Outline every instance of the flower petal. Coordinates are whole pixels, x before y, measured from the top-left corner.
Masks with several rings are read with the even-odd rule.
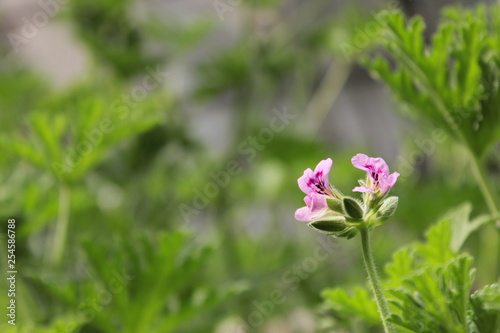
[[[301,176],[298,180],[298,184],[299,188],[306,194],[309,194],[312,190],[309,185],[310,181],[310,179],[314,177],[314,175],[313,171],[309,168],[305,170],[303,176]]]
[[[297,220],[305,222],[310,221],[314,219],[322,216],[328,211],[328,207],[326,199],[327,199],[327,195],[322,195],[314,192],[310,192],[304,199],[305,204],[306,202],[307,207],[302,207],[296,210],[295,217]]]
[[[391,175],[380,178],[379,187],[381,191],[382,194],[384,194],[390,190],[393,187],[397,180],[400,174],[397,172],[395,172],[391,174]]]
[[[367,155],[359,153],[360,154],[355,155],[351,160],[353,166],[357,168],[362,170],[367,171],[369,170],[366,166],[370,158]]]
[[[328,208],[327,202],[326,200],[328,196],[319,194],[314,192],[311,192],[304,200],[311,211],[312,212],[316,212],[316,213],[320,211]]]
[[[381,173],[385,174],[389,174],[389,168],[385,161],[381,158],[380,157],[378,158],[370,158],[368,162],[369,163],[368,167],[372,167],[373,168],[372,170],[379,174]]]
[[[389,187],[393,187],[397,180],[400,175],[398,172],[395,172],[390,175],[389,174],[388,181],[387,179],[389,185],[391,186]]]
[[[306,206],[304,207],[302,207],[296,210],[295,215],[295,219],[302,222],[310,222],[312,219],[316,214],[311,212],[309,208]]]
[[[319,180],[322,180],[325,185],[330,183],[329,182],[329,173],[331,169],[333,162],[331,158],[329,158],[320,162],[319,162],[315,169],[314,174]]]
[[[372,191],[374,190],[370,188],[365,186],[359,186],[357,187],[356,187],[351,191],[356,192],[363,192],[363,193],[367,192],[371,193],[375,193],[375,191]]]

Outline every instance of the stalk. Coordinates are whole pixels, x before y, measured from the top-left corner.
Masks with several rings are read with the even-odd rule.
[[[62,184],[59,188],[59,208],[57,222],[53,240],[53,246],[51,254],[51,264],[58,265],[61,261],[64,250],[65,244],[66,244],[67,232],[69,222],[70,206],[70,191],[66,184]]]
[[[479,270],[483,272],[479,278],[481,279],[480,283],[487,284],[492,283],[497,279],[497,275],[499,251],[499,234],[493,231],[491,227],[485,226],[481,231],[479,235],[482,246],[482,250],[489,254],[486,256],[479,256],[477,265]],[[489,211],[492,216],[499,216],[500,208],[499,209],[498,197],[490,182],[480,159],[470,151],[470,156],[473,175],[480,189]],[[496,227],[500,232],[500,217],[496,221]]]
[[[498,200],[496,193],[491,185],[491,183],[487,176],[485,171],[478,157],[471,153],[472,169],[474,175],[490,212],[493,217],[499,215],[500,210]],[[500,219],[497,223],[497,227],[500,228]]]
[[[372,254],[370,238],[369,232],[367,228],[363,226],[360,230],[362,245],[363,258],[365,266],[372,289],[383,325],[385,333],[396,333],[396,331],[392,324],[388,322],[388,318],[390,314],[388,305],[383,292],[373,256]]]

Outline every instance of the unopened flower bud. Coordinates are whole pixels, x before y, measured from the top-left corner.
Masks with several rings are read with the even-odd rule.
[[[398,205],[399,198],[395,196],[390,196],[382,201],[381,205],[377,212],[376,217],[382,219],[386,219],[392,216],[396,210]]]
[[[336,198],[326,198],[327,204],[330,210],[337,213],[343,214],[343,208],[342,201]]]
[[[356,200],[352,198],[348,197],[344,197],[343,200],[343,209],[346,214],[350,217],[354,219],[358,220],[362,219],[364,215],[363,208],[360,203]]]
[[[339,215],[329,214],[322,218],[314,221],[308,224],[311,227],[321,232],[329,234],[334,234],[343,232],[347,227],[344,217]]]

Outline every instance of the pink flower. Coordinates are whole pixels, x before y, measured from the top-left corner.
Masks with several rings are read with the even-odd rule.
[[[400,175],[397,171],[389,175],[389,168],[386,163],[382,158],[373,158],[363,154],[358,154],[351,159],[353,167],[366,171],[368,175],[369,181],[363,186],[358,186],[353,189],[354,192],[364,192],[375,193],[379,191],[383,195],[389,191],[393,187],[396,182],[399,175]]]
[[[336,197],[329,182],[328,176],[332,165],[332,160],[329,158],[320,162],[315,169],[314,172],[309,168],[305,170],[303,176],[298,179],[299,188],[307,195],[304,199],[306,206],[298,209],[295,214],[295,218],[300,221],[307,222],[320,218],[329,211],[326,199],[329,197]]]
[[[332,160],[329,158],[320,162],[315,169],[314,172],[309,168],[305,170],[303,176],[298,179],[298,183],[299,187],[305,194],[309,194],[313,192],[320,194],[331,196],[333,197],[334,195],[330,185],[328,177],[332,164]]]

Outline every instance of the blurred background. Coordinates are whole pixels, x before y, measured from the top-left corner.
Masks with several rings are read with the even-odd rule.
[[[294,211],[304,203],[296,182],[306,168],[314,168],[320,160],[330,157],[335,161],[329,179],[342,192],[349,193],[364,173],[351,167],[350,158],[360,152],[385,158],[392,170],[403,174],[393,192],[401,198],[395,218],[374,233],[374,245],[381,268],[396,248],[423,237],[424,230],[445,211],[466,201],[473,202],[475,214],[487,210],[461,150],[449,139],[435,140],[432,128],[419,126],[395,104],[384,86],[374,81],[356,59],[371,52],[373,39],[366,24],[374,21],[376,10],[403,10],[408,16],[423,15],[429,37],[438,23],[440,7],[452,4],[474,5],[480,1],[431,1],[161,0],[141,1],[119,0],[1,0],[0,5],[0,147],[0,220],[16,218],[17,327],[0,323],[1,332],[286,332],[348,332],[359,325],[337,315],[322,302],[321,291],[327,287],[356,285],[365,282],[358,240],[331,239],[294,220]],[[498,148],[489,171],[497,185],[500,177]],[[472,237],[465,246],[471,252],[477,251],[478,237]],[[0,302],[8,302],[3,278]],[[358,331],[378,332],[360,325]],[[7,240],[2,229],[1,249]]]

